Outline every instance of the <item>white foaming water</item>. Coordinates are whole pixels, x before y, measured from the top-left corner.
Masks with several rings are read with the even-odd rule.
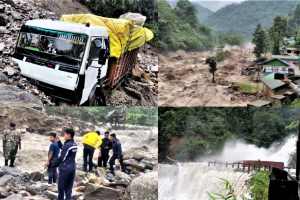
[[[240,197],[249,193],[246,183],[250,176],[249,174],[240,172],[236,172],[236,170],[230,167],[217,167],[211,166],[209,167],[207,163],[182,163],[178,165],[173,165],[159,164],[158,194],[158,200],[208,200],[210,199],[206,191],[212,193],[216,193],[224,195],[228,193],[225,189],[225,185],[219,178],[225,179],[229,181],[235,191],[235,194]]]
[[[286,166],[288,165],[289,155],[294,152],[295,152],[296,148],[296,145],[297,137],[291,136],[285,140],[284,146],[280,147],[278,145],[274,144],[269,148],[268,149],[264,148],[260,148],[254,145],[247,144],[243,142],[228,143],[226,144],[224,150],[223,148],[222,154],[212,159],[213,160],[233,161],[246,160],[254,160],[273,161],[284,162],[285,167]]]

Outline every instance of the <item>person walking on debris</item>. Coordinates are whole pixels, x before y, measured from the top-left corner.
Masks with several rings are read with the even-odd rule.
[[[56,137],[56,133],[51,133],[50,136],[50,140],[52,143],[49,148],[48,155],[48,160],[46,165],[48,168],[48,186],[52,186],[52,185],[56,186],[57,174],[57,167],[52,167],[52,164],[54,160],[58,157],[60,150],[60,148],[57,141]]]
[[[125,173],[125,167],[123,163],[123,154],[120,141],[117,139],[115,134],[111,134],[110,137],[110,138],[112,142],[113,155],[110,160],[109,162],[110,166],[110,172],[114,174],[114,170],[113,166],[115,165],[115,160],[117,159],[119,162],[123,173],[124,171]]]
[[[102,163],[103,165],[103,167],[107,168],[107,164],[109,157],[109,152],[112,148],[112,142],[109,138],[109,133],[107,130],[104,135],[106,136],[102,139],[102,143],[99,149],[100,151],[98,159],[98,167],[102,167]]]
[[[64,193],[66,197],[66,200],[71,200],[73,185],[75,177],[76,169],[76,164],[75,159],[77,151],[77,145],[74,141],[74,137],[75,133],[73,129],[66,129],[65,132],[64,136],[65,142],[60,156],[57,158],[59,163],[59,170],[58,191],[58,200],[64,200]]]
[[[14,167],[14,163],[18,149],[18,146],[20,151],[21,149],[21,133],[14,127],[16,126],[15,123],[10,123],[10,129],[5,130],[2,134],[3,136],[3,150],[5,161],[5,166],[8,166],[8,162],[9,160],[11,161],[9,166],[12,167]]]
[[[93,162],[93,158],[94,152],[102,143],[101,137],[100,136],[100,132],[98,131],[95,132],[97,133],[92,132],[87,134],[83,136],[82,142],[84,146],[83,152],[84,162],[84,171],[87,171],[87,158],[89,155],[89,171],[92,172]]]

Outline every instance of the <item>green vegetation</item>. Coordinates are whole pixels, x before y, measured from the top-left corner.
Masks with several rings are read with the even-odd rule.
[[[216,58],[217,62],[220,62],[225,60],[227,56],[228,57],[230,54],[231,53],[227,50],[223,51],[225,50],[223,50],[224,46],[221,46],[217,48],[216,53]]]
[[[226,33],[224,34],[220,34],[217,36],[218,40],[218,44],[223,45],[227,45],[225,44],[232,45],[242,45],[244,42],[245,41],[243,36],[236,35],[231,33]]]
[[[204,21],[205,24],[213,29],[217,33],[232,33],[243,36],[248,40],[252,39],[252,35],[258,23],[260,23],[263,29],[267,29],[271,27],[273,23],[273,20],[277,15],[282,16],[287,16],[292,9],[295,9],[298,2],[296,1],[279,1],[267,0],[263,1],[250,0],[239,3],[235,3],[228,5],[213,13]]]
[[[249,181],[248,182],[248,186],[249,186],[251,190],[250,194],[253,199],[254,200],[268,200],[269,179],[269,171],[256,171],[251,177]]]
[[[233,190],[231,185],[228,180],[227,180],[220,178],[219,179],[225,182],[222,182],[226,185],[225,190],[229,192],[225,195],[223,195],[215,193],[209,194],[211,193],[207,192],[211,200],[221,199],[226,200],[237,200],[237,196],[234,194],[234,190]],[[242,195],[242,200],[246,200],[248,199],[243,196]],[[218,197],[215,197],[211,194],[213,194]]]
[[[258,23],[254,33],[253,32],[253,36],[252,43],[255,44],[255,47],[253,52],[257,59],[257,61],[261,60],[261,54],[266,53],[268,49],[268,40],[267,33],[262,29],[261,24]]]
[[[196,7],[191,4],[188,0],[178,0],[176,8],[173,9],[166,0],[158,0],[158,11],[159,47],[159,52],[165,52],[171,50],[176,50],[180,49],[185,50],[195,50],[202,51],[208,49],[212,49],[214,45],[214,38],[211,29],[206,26],[198,21],[197,15],[197,11]]]
[[[259,147],[268,147],[272,144],[264,142],[279,142],[292,133],[292,129],[285,129],[294,121],[299,121],[299,108],[287,107],[272,107],[260,108],[250,107],[244,108],[232,107],[218,108],[200,107],[196,108],[188,107],[176,107],[172,108],[164,107],[159,107],[158,127],[159,131],[159,160],[164,160],[168,154],[176,159],[183,160],[181,153],[185,155],[185,159],[193,159],[199,156],[207,156],[216,155],[221,152],[226,141],[233,141],[241,139],[248,143],[253,144]],[[178,151],[175,149],[171,152],[169,148],[169,144],[173,136],[185,139],[183,143],[179,144]],[[197,148],[197,155],[192,151],[193,147]]]
[[[148,43],[158,48],[158,29],[157,22],[158,24],[157,11],[157,0],[150,1],[146,0],[76,0],[85,6],[90,10],[97,15],[110,18],[119,18],[120,15],[130,12],[135,13],[139,13],[147,17],[146,22],[144,26],[150,29],[154,34],[154,38]]]
[[[64,117],[68,117],[80,119],[80,120],[95,123],[93,122],[99,121],[104,122],[105,120],[105,116],[110,112],[116,109],[113,107],[47,107],[46,111],[48,115]],[[129,107],[127,108],[126,109],[126,124],[137,124],[145,126],[157,126],[158,120],[158,111],[157,107]]]
[[[209,72],[210,70],[210,72],[213,76],[212,82],[214,83],[214,77],[215,73],[217,70],[217,58],[215,57],[210,57],[206,58],[206,64],[208,64],[210,68]]]
[[[259,91],[258,90],[257,86],[251,85],[240,83],[234,83],[233,88],[233,89],[242,91],[243,93],[250,94],[255,94]]]

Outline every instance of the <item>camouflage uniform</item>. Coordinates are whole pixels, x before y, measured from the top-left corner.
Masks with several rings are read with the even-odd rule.
[[[15,128],[5,130],[2,134],[3,136],[3,151],[5,159],[6,160],[8,160],[15,159],[17,152],[19,144],[20,146],[21,140],[21,136],[20,132],[15,129]]]

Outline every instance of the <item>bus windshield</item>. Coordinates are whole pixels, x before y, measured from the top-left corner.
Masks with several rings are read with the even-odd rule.
[[[83,57],[87,38],[87,36],[78,34],[50,30],[29,26],[24,25],[21,29],[20,34],[19,40],[17,46],[18,47],[24,49],[35,51],[49,55],[53,58],[58,57],[62,57],[79,61],[81,61]]]

